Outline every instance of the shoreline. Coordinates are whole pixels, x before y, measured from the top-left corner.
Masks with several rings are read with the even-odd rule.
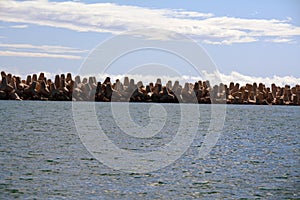
[[[54,81],[45,77],[44,73],[30,75],[24,80],[17,76],[2,71],[0,83],[0,100],[30,100],[53,101],[85,101],[116,102],[171,103],[187,103],[210,104],[230,104],[253,105],[289,105],[300,106],[300,83],[294,86],[286,85],[283,87],[277,86],[273,83],[271,87],[267,87],[262,83],[249,83],[245,85],[241,85],[238,83],[231,82],[228,84],[221,83],[218,85],[211,86],[209,81],[198,81],[194,83],[185,83],[181,85],[178,80],[173,83],[169,81],[163,86],[161,79],[157,78],[156,83],[152,82],[145,86],[141,81],[135,82],[135,80],[125,77],[122,83],[118,78],[113,84],[108,76],[103,82],[97,81],[95,77],[83,77],[77,76],[73,79],[71,73],[56,75]]]

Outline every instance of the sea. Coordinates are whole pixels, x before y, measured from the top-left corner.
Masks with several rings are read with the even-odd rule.
[[[300,106],[234,105],[206,105],[184,104],[125,103],[83,102],[74,107],[74,102],[20,101],[0,101],[0,199],[254,199],[300,199]],[[89,129],[88,135],[83,131]]]

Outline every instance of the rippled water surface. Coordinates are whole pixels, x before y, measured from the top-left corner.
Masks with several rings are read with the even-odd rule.
[[[0,135],[0,199],[10,199],[14,198],[29,199],[167,199],[182,199],[201,198],[205,199],[240,198],[266,198],[271,199],[300,198],[300,170],[300,107],[274,106],[249,106],[229,105],[226,109],[226,118],[220,138],[209,154],[204,158],[199,158],[198,153],[209,124],[210,114],[210,105],[200,105],[201,121],[195,138],[190,147],[177,161],[162,169],[147,173],[128,173],[112,169],[102,164],[89,153],[79,138],[73,118],[71,102],[32,102],[0,101],[1,114]],[[172,140],[180,123],[180,105],[172,104],[162,104],[167,114],[167,119],[164,126],[158,134],[150,138],[135,138],[128,135],[118,128],[111,113],[109,103],[95,103],[99,123],[105,133],[116,145],[125,150],[145,152],[154,150]],[[134,123],[144,126],[149,122],[149,110],[152,104],[130,104],[130,113]],[[188,105],[192,109],[196,109],[195,105]]]

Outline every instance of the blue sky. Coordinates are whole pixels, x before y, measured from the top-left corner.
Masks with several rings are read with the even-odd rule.
[[[217,66],[218,71],[224,75],[242,79],[246,77],[283,78],[290,77],[293,81],[300,81],[300,2],[296,0],[235,1],[205,0],[179,1],[175,0],[157,1],[127,1],[123,0],[107,1],[38,1],[0,1],[0,69],[23,75],[41,71],[52,73],[72,72],[76,74],[84,59],[95,46],[104,41],[125,31],[149,27],[169,29],[177,32],[195,40],[198,44],[205,48]],[[111,74],[118,74],[118,69]],[[182,67],[182,74],[186,70]]]

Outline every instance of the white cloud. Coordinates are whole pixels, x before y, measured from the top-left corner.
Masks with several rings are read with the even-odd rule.
[[[22,57],[28,57],[45,58],[55,58],[72,59],[82,59],[82,57],[80,56],[71,55],[53,54],[45,53],[31,52],[27,52],[5,51],[0,51],[0,56],[5,56]]]
[[[170,16],[170,17],[187,18],[207,18],[215,16],[211,13],[202,13],[190,11],[186,11],[181,9],[178,10],[169,10],[171,11],[165,10],[166,14],[164,15],[167,15],[168,11]]]
[[[46,58],[51,58],[72,59],[82,59],[82,57],[74,54],[79,54],[86,53],[89,51],[87,50],[81,50],[76,48],[61,46],[46,45],[42,45],[38,46],[39,45],[25,44],[1,44],[0,42],[0,56],[21,57],[25,57]]]
[[[161,78],[163,82],[164,83],[165,83],[169,80],[175,81],[176,80],[180,81],[181,84],[184,84],[185,82],[189,82],[193,83],[199,80],[209,80],[211,84],[212,85],[221,83],[220,82],[220,81],[225,84],[229,85],[230,82],[238,83],[241,85],[245,85],[248,83],[253,84],[254,82],[258,83],[262,83],[266,85],[268,87],[270,87],[272,83],[274,83],[278,86],[284,86],[288,84],[293,86],[297,84],[300,84],[300,77],[288,76],[282,76],[264,77],[248,76],[234,71],[229,74],[225,74],[218,72],[220,71],[215,71],[214,73],[210,73],[204,72],[203,73],[202,77],[195,77],[187,75],[185,75],[178,77],[172,77],[164,76],[160,77],[148,75],[149,76],[141,75],[129,75],[128,74],[129,78],[134,78],[136,82],[137,81],[142,79],[144,83],[155,82],[157,78]],[[115,78],[113,79],[120,78],[118,79],[123,79],[124,75],[119,75],[117,76],[111,76]],[[107,75],[102,75],[101,77],[100,75],[102,81]]]
[[[92,74],[96,77],[98,81],[103,81],[107,77],[111,77],[113,82],[118,79],[123,81],[125,76],[129,76],[129,79],[134,79],[135,83],[142,80],[143,84],[148,84],[151,82],[155,83],[158,77],[160,78],[163,84],[166,84],[170,79],[173,83],[177,80],[182,85],[187,82],[194,83],[199,80],[204,81],[209,80],[212,86],[221,82],[228,85],[230,84],[230,82],[238,83],[241,85],[245,85],[248,83],[253,84],[254,82],[259,83],[263,83],[269,88],[273,82],[278,86],[284,86],[287,84],[292,86],[300,84],[300,77],[288,76],[282,76],[264,77],[248,76],[234,71],[229,74],[225,74],[218,71],[214,71],[213,73],[208,73],[204,70],[200,76],[180,75],[182,76],[169,76],[165,75],[159,76],[151,74],[113,74],[115,75],[109,74]],[[83,77],[87,77],[90,75],[80,75]]]
[[[283,20],[269,19],[246,19],[230,17],[217,17],[210,13],[193,12],[184,10],[160,9],[155,9],[132,6],[119,5],[110,3],[101,3],[87,4],[79,2],[59,2],[37,1],[8,1],[0,1],[1,21],[20,23],[28,23],[46,26],[65,28],[77,31],[110,32],[109,33],[115,34],[130,30],[150,28],[156,28],[169,30],[190,36],[195,39],[204,41],[211,44],[223,44],[244,43],[262,40],[265,41],[265,37],[270,38],[270,42],[278,42],[277,38],[300,36],[300,27],[294,25],[290,23],[291,19]]]
[[[213,80],[221,80],[223,83],[228,84],[231,82],[238,83],[241,85],[244,85],[248,83],[253,84],[254,82],[258,83],[262,83],[266,85],[267,86],[271,86],[272,82],[279,86],[283,86],[287,84],[293,85],[300,84],[300,77],[288,76],[281,76],[283,77],[278,76],[268,77],[264,77],[248,76],[234,71],[229,74],[224,74],[218,71],[216,71],[213,73],[208,73],[204,71],[203,74],[203,78],[209,80],[215,84],[218,84]]]
[[[10,28],[20,28],[18,29],[28,28],[28,25],[12,25],[14,26],[10,26]]]
[[[292,43],[292,39],[290,38],[282,38],[278,37],[280,38],[266,39],[265,41],[269,42],[280,43]]]
[[[266,85],[266,87],[270,87],[272,83],[282,87],[286,85],[294,86],[300,83],[300,77],[288,76],[282,76],[264,77],[250,76],[239,73],[234,71],[229,74],[225,74],[218,71],[212,73],[208,73],[204,71],[202,73],[202,77],[198,76],[183,75],[181,76],[171,76],[163,75],[163,76],[140,74],[92,74],[92,76],[95,76],[97,80],[103,82],[106,77],[111,77],[113,83],[118,79],[123,82],[125,76],[129,76],[129,79],[134,79],[136,84],[138,81],[142,81],[144,85],[148,84],[151,82],[155,83],[159,77],[164,85],[170,80],[171,80],[173,84],[176,80],[182,85],[187,82],[193,83],[199,80],[203,81],[208,80],[210,81],[211,85],[218,84],[221,82],[228,85],[230,84],[230,82],[238,83],[242,86],[248,83],[253,84],[254,82],[258,83],[262,83]],[[60,70],[55,72],[42,71],[33,69],[30,69],[30,72],[11,66],[1,66],[1,71],[4,71],[8,73],[12,73],[13,75],[17,75],[25,79],[29,73],[30,74],[44,72],[47,78],[54,79],[56,74],[65,74],[71,71],[64,72]],[[73,79],[77,74],[72,72]],[[81,77],[87,77],[90,75],[82,75],[81,73]]]
[[[36,46],[38,45],[26,44],[1,44],[0,42],[0,48],[13,49],[13,50],[20,49],[25,49],[28,51],[36,50],[49,53],[86,53],[89,51],[87,50],[82,50],[75,48],[62,46],[44,45]]]

